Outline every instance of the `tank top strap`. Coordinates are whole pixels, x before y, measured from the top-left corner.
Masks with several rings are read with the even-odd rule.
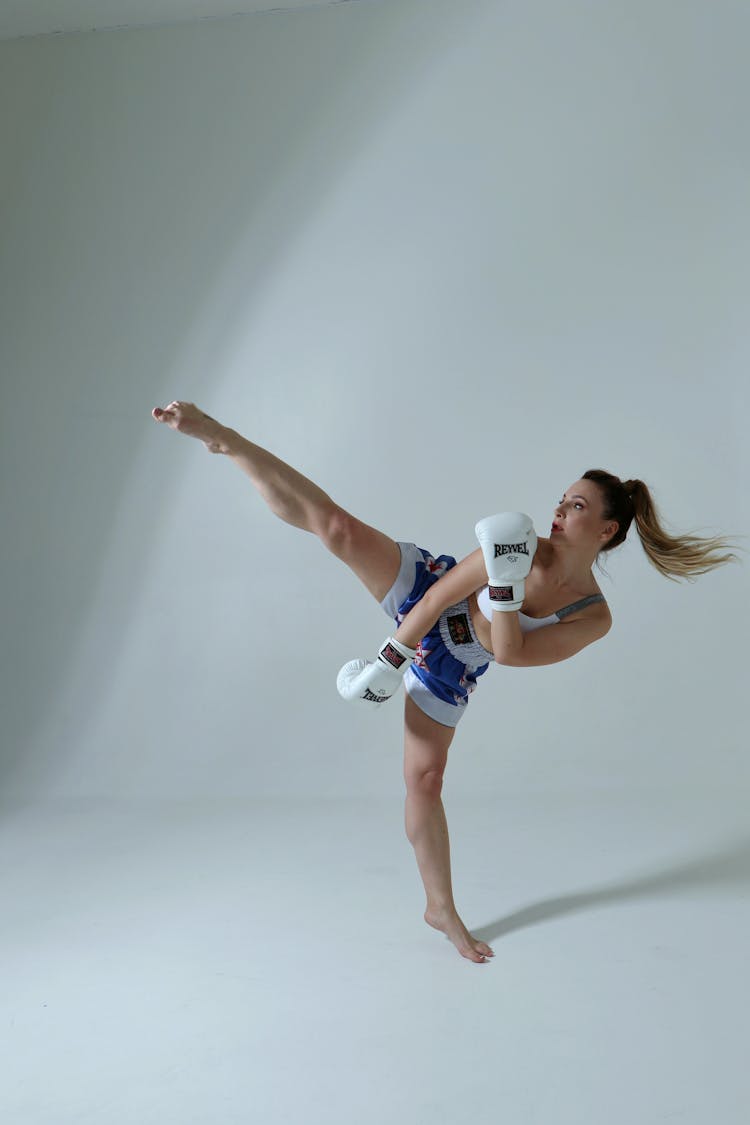
[[[557,611],[556,615],[560,620],[572,613],[587,607],[590,605],[605,601],[603,594],[595,594],[583,598]]]

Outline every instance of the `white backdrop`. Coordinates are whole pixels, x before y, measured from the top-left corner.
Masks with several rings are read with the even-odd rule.
[[[743,52],[750,15],[733,5],[707,5],[435,3],[431,1],[318,10],[156,30],[2,44],[2,466],[6,637],[12,638],[3,680],[5,794],[13,796],[311,796],[388,793],[399,785],[401,703],[373,720],[338,700],[334,676],[345,659],[374,653],[389,623],[345,568],[308,537],[276,520],[234,466],[151,421],[150,407],[184,397],[289,461],[358,515],[394,536],[461,557],[474,548],[474,521],[504,507],[529,511],[545,535],[561,492],[589,467],[645,479],[673,529],[739,534],[748,528],[748,147],[740,144],[750,83]],[[733,565],[690,585],[672,585],[648,565],[633,530],[601,580],[615,619],[608,638],[564,665],[528,670],[489,668],[462,724],[451,756],[455,790],[630,781],[712,783],[721,771],[747,779],[741,685],[749,602],[747,570]]]
[[[401,702],[365,716],[338,698],[335,674],[348,658],[373,655],[392,625],[348,570],[310,537],[275,519],[241,471],[151,419],[152,406],[189,399],[311,476],[341,504],[393,536],[460,557],[474,549],[474,522],[498,509],[525,509],[546,535],[560,494],[589,467],[646,480],[670,530],[726,535],[748,546],[748,385],[750,8],[733,2],[386,0],[174,27],[0,42],[0,489],[2,540],[2,964],[0,1117],[27,1125],[242,1122],[380,1125],[384,1122],[569,1125],[748,1122],[746,962],[748,935],[746,640],[750,623],[749,566],[726,566],[690,585],[667,582],[647,563],[634,530],[598,577],[615,617],[608,637],[567,662],[537,669],[488,669],[452,744],[446,790],[458,908],[472,932],[496,945],[492,966],[473,966],[422,922],[421,884],[402,825]]]

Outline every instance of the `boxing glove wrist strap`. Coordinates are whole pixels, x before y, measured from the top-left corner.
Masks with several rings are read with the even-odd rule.
[[[510,585],[488,585],[488,591],[490,604],[493,611],[504,611],[520,609],[525,596],[525,580],[520,580]]]
[[[378,659],[385,664],[397,671],[404,673],[413,662],[416,656],[416,650],[410,648],[392,637],[388,637],[383,643],[378,653]]]

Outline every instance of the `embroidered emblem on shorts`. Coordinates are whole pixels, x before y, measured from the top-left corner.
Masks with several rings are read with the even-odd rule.
[[[429,555],[424,560],[426,569],[429,574],[440,577],[447,571],[447,562],[443,560],[439,562]]]
[[[469,628],[467,614],[448,615],[446,622],[450,637],[453,643],[457,645],[471,644],[473,640]]]

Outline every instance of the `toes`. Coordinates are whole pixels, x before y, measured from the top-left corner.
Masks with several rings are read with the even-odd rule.
[[[459,951],[464,957],[473,961],[476,963],[483,963],[486,959],[485,955],[478,949],[471,945],[466,945],[462,947],[459,945]]]

